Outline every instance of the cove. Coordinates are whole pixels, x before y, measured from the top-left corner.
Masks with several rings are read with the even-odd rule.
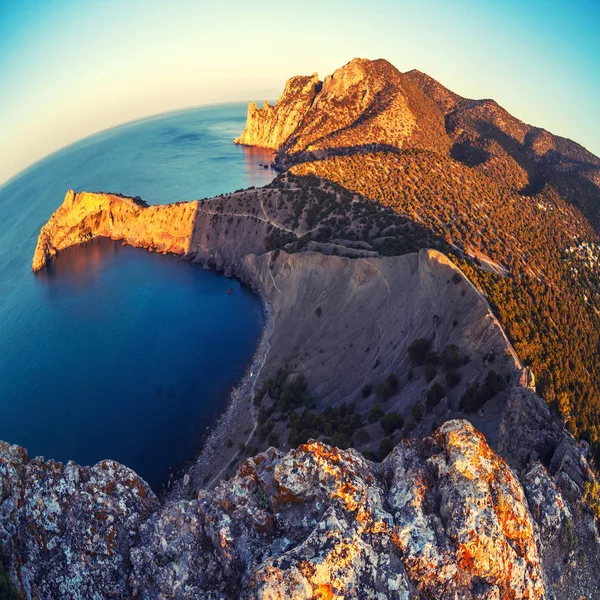
[[[207,197],[269,182],[274,173],[258,164],[270,161],[271,153],[234,146],[232,140],[245,122],[245,103],[179,112],[123,126],[84,140],[45,159],[0,188],[0,439],[24,446],[31,455],[91,465],[101,459],[112,458],[136,470],[158,492],[172,470],[194,457],[203,434],[224,407],[232,386],[239,382],[255,350],[263,324],[261,301],[236,282],[171,256],[155,254],[102,239],[62,252],[50,268],[34,277],[29,265],[39,229],[62,200],[67,188],[112,191],[141,196],[150,203]]]

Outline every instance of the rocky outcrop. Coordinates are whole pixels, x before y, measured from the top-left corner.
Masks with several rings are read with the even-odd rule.
[[[424,441],[403,441],[381,465],[369,462],[354,450],[342,451],[313,441],[284,455],[273,448],[246,461],[230,481],[222,482],[213,492],[201,491],[195,499],[167,503],[161,509],[147,486],[128,469],[109,461],[87,468],[29,459],[17,446],[0,445],[1,551],[4,563],[25,598],[59,599],[128,598],[247,598],[437,598],[442,599],[545,598],[544,583],[532,518],[521,486],[510,468],[490,449],[482,435],[465,421],[449,421]]]
[[[302,157],[322,155],[332,151],[344,151],[355,147],[372,146],[398,148],[425,147],[447,152],[450,145],[445,133],[443,116],[432,101],[406,77],[385,60],[371,60],[356,58],[327,77],[321,85],[316,74],[311,77],[294,77],[287,82],[284,92],[273,108],[267,102],[260,111],[254,103],[249,104],[246,129],[236,142],[280,150],[277,160],[280,167]]]
[[[71,462],[64,464],[41,458],[29,459],[24,449],[0,441],[0,561],[23,597],[29,599],[74,599],[97,600],[129,597],[128,575],[132,567],[129,556],[130,549],[139,543],[139,528],[159,507],[158,500],[147,484],[131,470],[113,461],[105,460],[92,467],[82,467]]]
[[[275,106],[271,106],[267,100],[260,110],[254,102],[249,102],[246,128],[234,143],[275,149],[279,149],[292,134],[305,117],[322,85],[316,73],[309,77],[297,76],[287,81],[284,91]]]
[[[153,250],[182,254],[188,250],[198,202],[180,203],[169,205],[147,207],[134,199],[115,194],[93,193],[84,192],[78,193],[68,190],[63,203],[41,229],[34,255],[32,266],[34,273],[44,267],[59,251],[71,246],[83,243],[95,237],[106,237],[117,240],[122,240],[133,246],[142,246]]]
[[[164,253],[168,252],[185,256],[212,267],[230,272],[233,266],[249,253],[263,253],[266,248],[265,242],[273,228],[283,229],[260,211],[258,196],[246,201],[244,193],[201,203],[194,201],[165,205],[143,206],[134,199],[116,194],[93,193],[68,191],[61,205],[42,228],[34,254],[32,268],[35,273],[48,264],[60,250],[86,242],[96,237],[105,237],[115,240],[121,240],[130,245]]]

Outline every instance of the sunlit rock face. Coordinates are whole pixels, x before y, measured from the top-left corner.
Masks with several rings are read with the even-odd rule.
[[[322,84],[316,73],[311,76],[299,76],[293,77],[287,81],[284,92],[277,102],[275,106],[271,106],[267,100],[260,110],[254,102],[249,102],[246,128],[234,143],[277,149],[288,139],[305,116]]]
[[[71,189],[66,195],[62,205],[55,211],[50,219],[43,227],[40,233],[32,264],[33,272],[38,271],[62,249],[88,241],[94,237],[106,237],[117,240],[123,240],[134,246],[142,246],[158,251],[182,254],[188,250],[198,202],[179,203],[168,205],[147,207],[133,199],[115,194],[93,193],[84,192],[74,193]]]
[[[544,598],[544,588],[533,524],[521,486],[509,467],[490,449],[482,435],[465,421],[449,421],[423,442],[405,441],[379,466],[372,463],[353,450],[343,451],[312,441],[284,455],[273,449],[245,462],[231,481],[221,483],[214,492],[200,492],[198,500],[173,504],[142,527],[142,545],[132,551],[133,574],[131,580],[135,593],[146,598],[179,597],[214,597],[258,599],[362,598],[478,598]]]
[[[319,156],[329,151],[372,145],[400,148],[420,147],[445,152],[449,151],[450,141],[446,135],[443,115],[433,101],[407,77],[385,60],[371,60],[356,58],[326,77],[322,85],[316,74],[310,77],[294,77],[288,81],[284,91],[274,107],[266,103],[261,110],[253,103],[249,105],[246,129],[236,142],[281,150],[277,161],[282,166],[295,157],[309,153]]]

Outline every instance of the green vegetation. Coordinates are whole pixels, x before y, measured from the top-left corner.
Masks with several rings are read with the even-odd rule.
[[[462,379],[462,375],[458,371],[454,370],[449,370],[446,374],[446,381],[449,388],[455,387],[459,384]]]
[[[591,509],[597,519],[600,519],[600,485],[596,482],[586,481],[584,485],[584,492],[583,499],[588,505]]]
[[[474,383],[466,390],[461,399],[459,405],[460,409],[468,413],[472,413],[476,411],[499,392],[505,388],[506,382],[496,371],[490,370],[487,374],[481,389],[478,381]]]
[[[290,412],[288,418],[288,424],[291,430],[287,441],[292,448],[307,442],[311,438],[315,439],[323,435],[327,435],[330,444],[345,449],[352,445],[352,436],[362,425],[362,419],[356,408],[354,403],[349,404],[343,403],[339,407],[333,408],[328,406],[321,414],[305,409],[302,413]]]
[[[387,438],[382,439],[379,446],[379,450],[378,455],[379,461],[382,461],[390,454],[394,447],[392,440],[388,436]]]
[[[404,423],[404,419],[402,415],[395,412],[391,412],[386,414],[382,417],[380,422],[383,432],[387,435],[391,434],[398,429],[402,427]]]
[[[542,186],[530,181],[526,171],[507,154],[490,160],[475,160],[470,166],[431,151],[411,149],[399,151],[375,150],[371,152],[349,153],[295,166],[292,170],[298,175],[316,174],[395,211],[409,220],[419,215],[419,234],[413,244],[426,248],[424,231],[461,250],[453,260],[476,286],[486,295],[521,359],[531,367],[536,376],[538,392],[562,414],[573,435],[590,441],[595,457],[600,461],[600,280],[597,270],[568,250],[584,241],[598,244],[599,238],[590,221],[598,223],[598,193],[592,185],[576,186],[566,173],[554,176],[550,183]],[[465,260],[467,254],[483,256],[495,263],[504,276],[484,269],[484,262],[476,258]],[[414,362],[419,366],[424,360],[422,353]],[[401,229],[410,231],[408,222]],[[456,276],[457,288],[463,287]],[[399,250],[391,244],[392,252]]]
[[[425,378],[428,383],[430,382],[436,377],[437,373],[437,368],[434,364],[428,363],[425,367],[425,373],[424,371]]]
[[[444,349],[442,353],[442,363],[445,369],[449,370],[459,368],[463,364],[463,360],[461,356],[459,347],[454,344],[448,344]]]
[[[432,343],[428,340],[423,338],[419,338],[414,340],[408,348],[408,352],[409,356],[413,363],[419,366],[424,364],[428,355],[429,349]]]
[[[426,403],[428,408],[431,409],[435,407],[441,400],[446,394],[444,389],[442,385],[437,382],[435,382],[427,392],[426,397]]]
[[[569,552],[575,548],[578,542],[578,539],[573,526],[572,520],[566,515],[562,525],[561,534],[561,540],[563,548]]]
[[[413,405],[411,409],[411,415],[414,420],[415,423],[419,423],[421,421],[424,414],[424,408],[422,403],[416,402],[418,403],[413,404]]]
[[[0,600],[19,600],[19,595],[9,578],[0,565]]]
[[[368,416],[368,421],[371,425],[379,420],[380,420],[384,413],[378,404],[375,404],[370,410]]]
[[[398,389],[398,381],[396,375],[391,372],[386,379],[378,384],[375,388],[375,392],[377,396],[381,401],[385,401],[389,400],[393,396],[394,396]]]

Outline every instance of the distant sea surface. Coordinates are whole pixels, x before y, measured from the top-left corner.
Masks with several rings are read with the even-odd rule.
[[[238,283],[169,255],[156,254],[103,239],[61,252],[51,267],[34,276],[30,268],[39,230],[62,201],[67,190],[116,192],[141,197],[151,204],[204,198],[270,182],[275,173],[258,165],[272,160],[270,152],[236,146],[231,142],[245,127],[246,104],[231,104],[176,112],[124,125],[82,140],[44,159],[0,187],[0,440],[24,446],[31,455],[91,465],[102,459],[114,459],[136,470],[157,491],[167,482],[170,471],[193,459],[203,433],[226,404],[230,389],[240,380],[253,355],[263,325],[261,301]]]

